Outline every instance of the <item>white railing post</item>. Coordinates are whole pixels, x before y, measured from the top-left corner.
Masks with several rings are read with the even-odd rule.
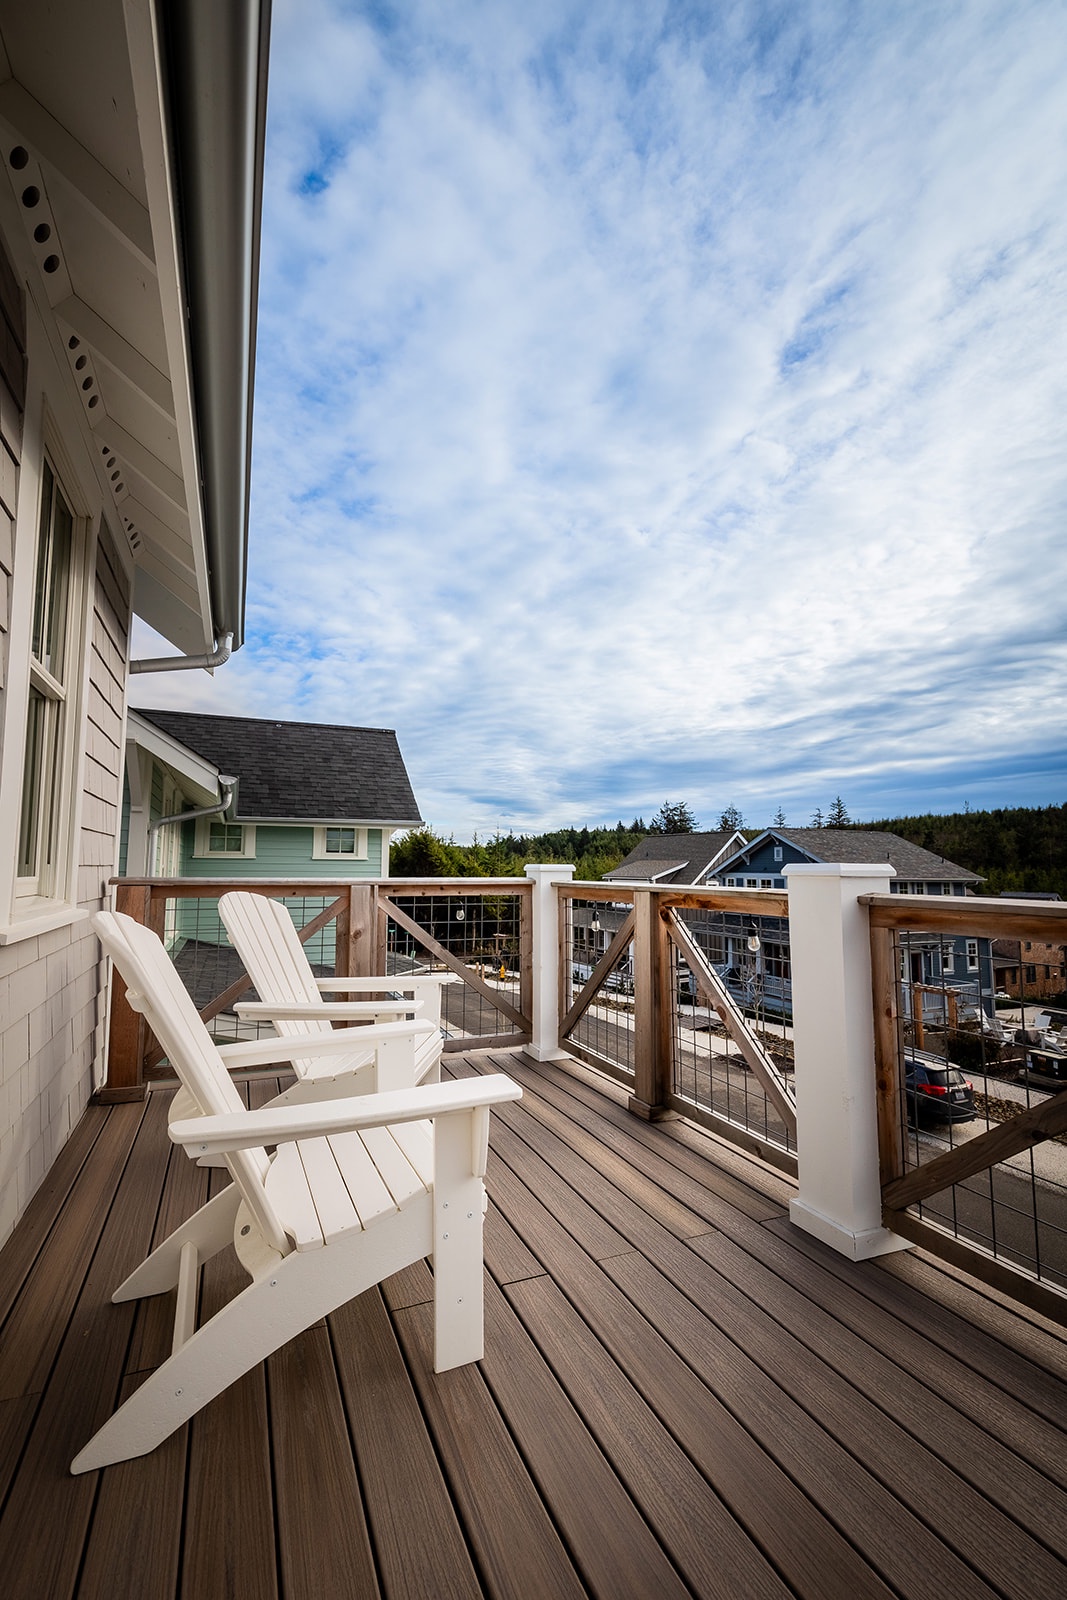
[[[533,881],[532,1022],[530,1053],[538,1060],[556,1059],[567,1055],[559,1046],[559,1020],[560,922],[555,884],[574,880],[574,865],[526,864],[526,877]]]
[[[797,1119],[799,1193],[790,1205],[791,1221],[855,1261],[909,1246],[882,1226],[877,1118],[873,1004],[868,916],[858,897],[887,891],[895,870],[888,864],[823,864],[787,865]]]

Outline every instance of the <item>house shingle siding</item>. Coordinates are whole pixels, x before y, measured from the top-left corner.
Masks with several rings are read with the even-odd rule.
[[[393,730],[210,715],[138,708],[139,715],[216,766],[220,772],[237,775],[236,812],[238,820],[382,823],[391,826],[414,825],[422,821]]]

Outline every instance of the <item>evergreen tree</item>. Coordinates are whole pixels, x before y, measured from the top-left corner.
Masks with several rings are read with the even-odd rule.
[[[772,825],[778,827],[784,827],[786,824],[786,817],[783,808],[779,806],[772,820]]]
[[[851,821],[844,802],[841,796],[837,794],[832,803],[826,818],[826,826],[837,828],[847,826]]]
[[[660,834],[669,834],[692,833],[696,831],[695,817],[686,802],[674,802],[664,801],[649,825],[649,832]]]
[[[735,805],[731,804],[723,809],[718,820],[718,827],[720,831],[733,831],[743,827],[744,819],[740,810]]]
[[[821,828],[825,825],[822,811],[818,806],[812,816],[810,826],[814,828]]]

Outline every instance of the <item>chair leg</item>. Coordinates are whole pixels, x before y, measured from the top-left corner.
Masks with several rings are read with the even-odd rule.
[[[234,1298],[167,1359],[110,1418],[71,1463],[72,1474],[89,1471],[148,1453],[236,1380],[300,1332],[385,1277],[425,1255],[430,1243],[429,1205],[395,1213],[352,1239],[305,1252],[293,1252]]]
[[[182,1246],[188,1242],[194,1244],[201,1264],[233,1241],[234,1224],[241,1197],[235,1184],[230,1184],[179,1227],[158,1246],[113,1293],[112,1300],[116,1303],[166,1292],[178,1283]]]
[[[482,1358],[483,1350],[483,1227],[485,1189],[481,1179],[472,1173],[473,1119],[469,1113],[439,1117],[435,1124],[434,1221],[434,1371],[441,1372]]]

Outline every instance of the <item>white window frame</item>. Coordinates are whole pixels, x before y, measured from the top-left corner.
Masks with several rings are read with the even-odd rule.
[[[333,824],[329,825],[314,826],[312,860],[336,861],[369,860],[368,842],[369,829],[350,824]],[[354,835],[354,848],[350,851],[327,851],[327,834],[340,828],[351,830]]]
[[[955,967],[955,948],[953,944],[947,943],[942,945],[941,952],[941,961],[942,975],[953,975]]]
[[[979,947],[979,941],[975,939],[966,939],[966,953],[967,971],[976,972],[980,970]]]
[[[196,819],[193,859],[225,860],[230,859],[256,859],[256,826],[252,824],[237,824],[220,817],[203,817]],[[210,849],[210,831],[212,823],[222,823],[228,827],[240,827],[242,834],[242,846],[240,850],[220,851]]]
[[[78,796],[81,712],[86,661],[86,605],[95,546],[89,535],[89,519],[70,487],[78,481],[60,451],[49,442],[42,452],[36,486],[32,567],[29,589],[28,681],[20,766],[18,822],[15,831],[14,911],[17,917],[72,901],[72,857]],[[62,643],[61,677],[33,655],[33,631],[38,591],[37,570],[41,545],[43,498],[47,472],[71,516]],[[53,748],[41,750],[36,820],[36,871],[20,875],[30,716],[30,696],[37,694],[46,702],[43,743]],[[55,524],[50,514],[50,533]]]
[[[779,845],[775,845],[773,848],[773,859],[775,863],[779,863],[783,861],[783,857],[784,853],[783,846]]]

